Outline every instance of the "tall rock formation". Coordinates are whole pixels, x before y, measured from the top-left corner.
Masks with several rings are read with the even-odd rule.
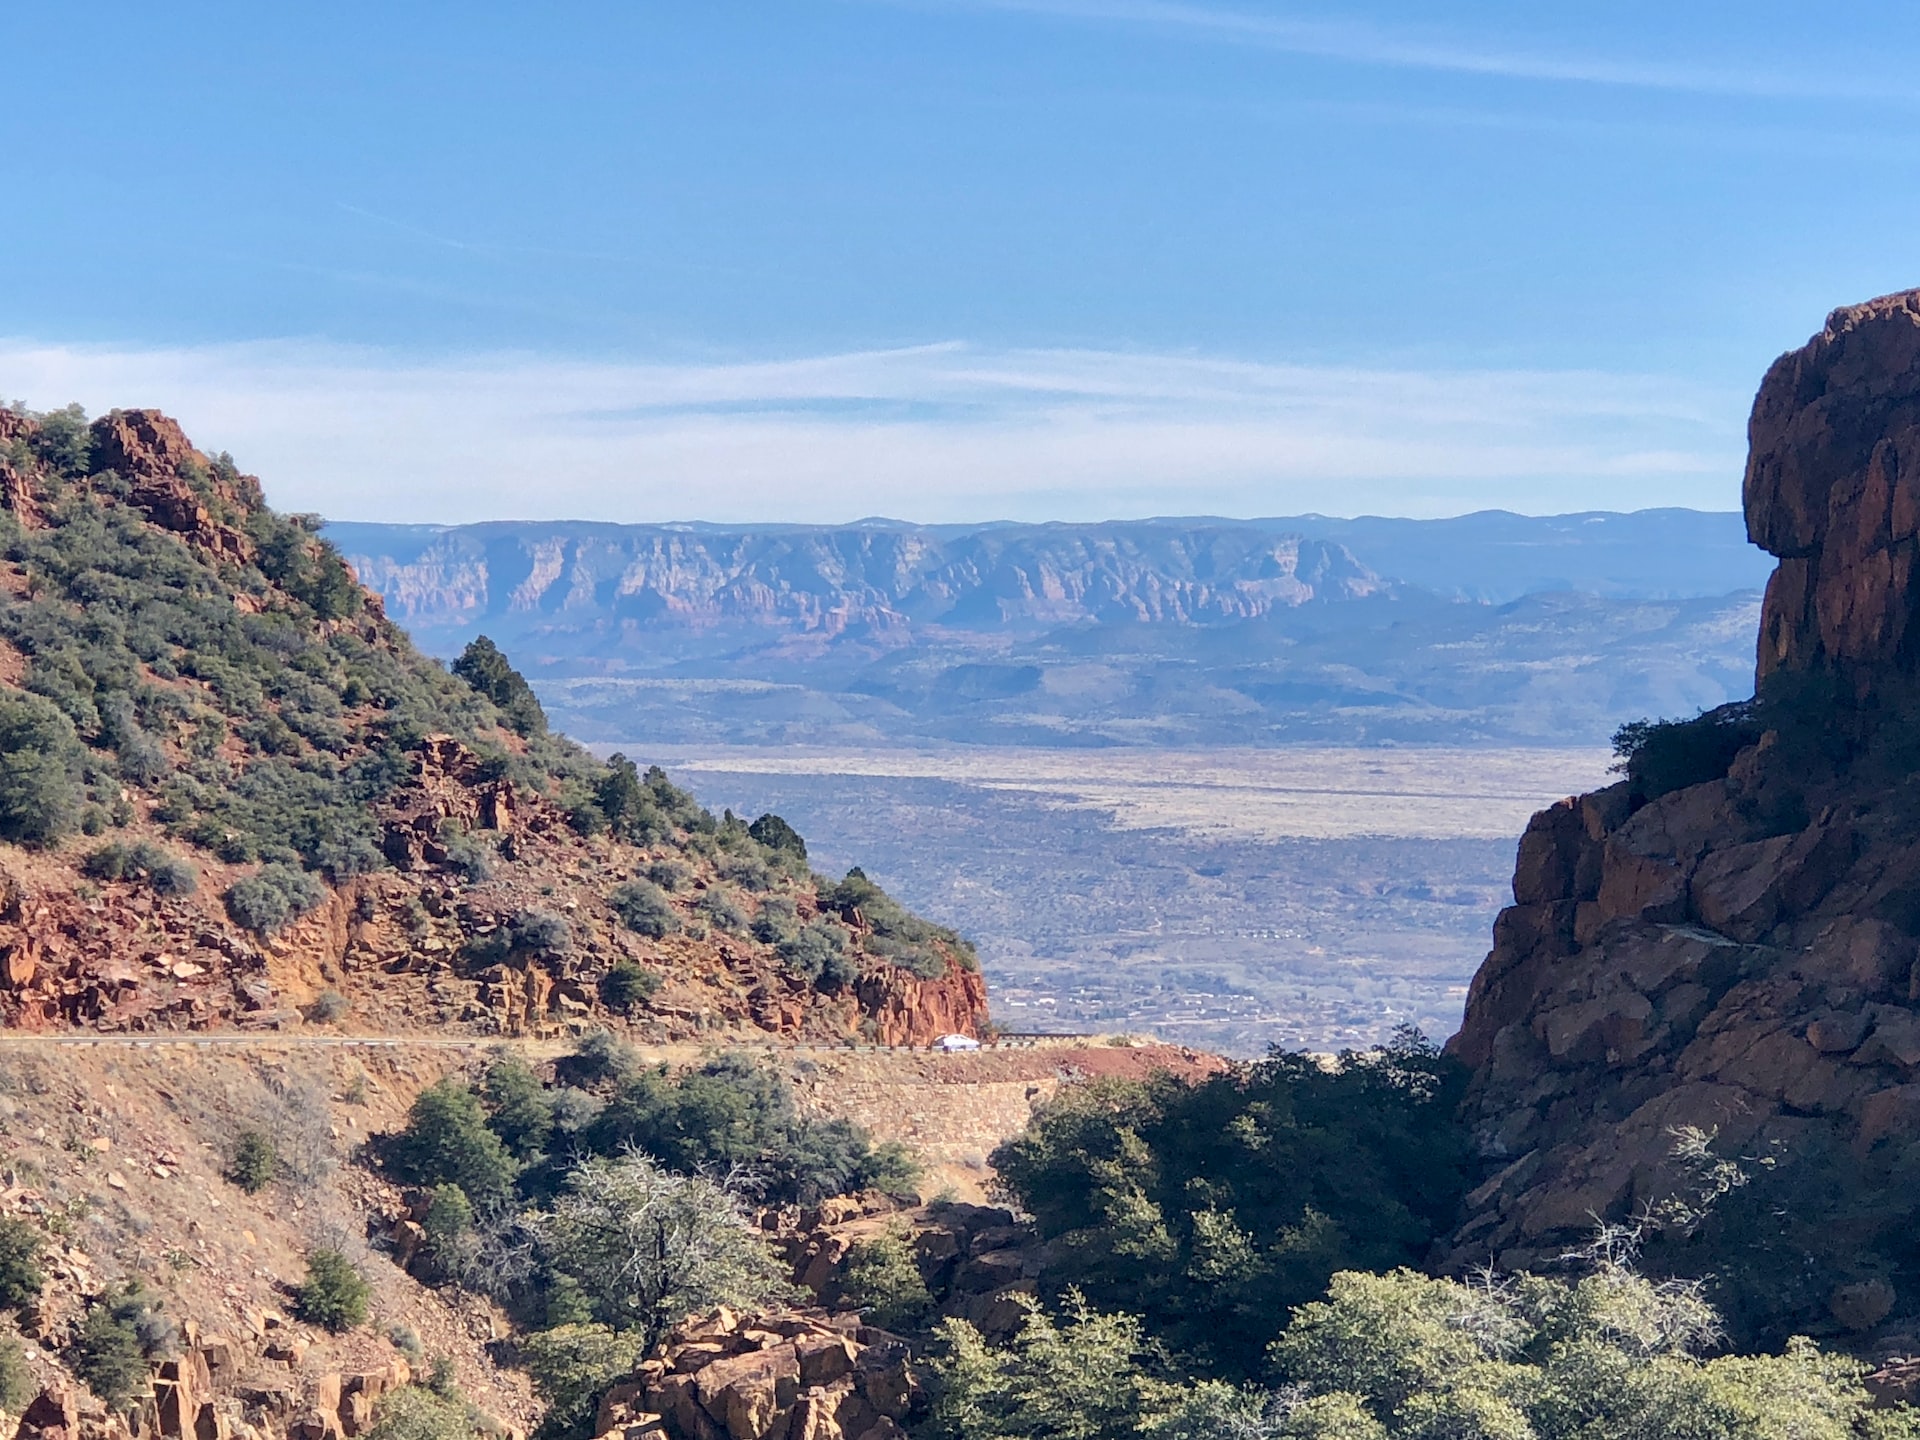
[[[1691,1127],[1712,1136],[1714,1153],[1741,1163],[1757,1189],[1787,1172],[1820,1178],[1726,1243],[1773,1245],[1791,1227],[1799,1238],[1770,1252],[1793,1328],[1885,1329],[1920,1311],[1920,1268],[1911,1257],[1912,1168],[1920,1157],[1920,799],[1912,741],[1916,549],[1920,549],[1920,291],[1836,311],[1820,334],[1770,368],[1753,409],[1744,502],[1751,538],[1781,560],[1767,592],[1757,660],[1765,703],[1663,734],[1679,769],[1565,801],[1535,816],[1519,845],[1512,906],[1502,913],[1451,1050],[1475,1070],[1469,1109],[1487,1169],[1446,1263],[1541,1266],[1590,1236],[1596,1222],[1648,1218],[1659,1235],[1663,1202],[1687,1187],[1688,1164],[1676,1151]]]
[[[1915,653],[1913,571],[1920,540],[1920,292],[1905,292],[1834,312],[1823,331],[1800,349],[1776,360],[1763,382],[1749,422],[1750,456],[1743,491],[1750,538],[1781,560],[1766,592],[1758,656],[1759,679],[1781,671],[1830,671],[1865,689],[1890,671],[1912,669]]]

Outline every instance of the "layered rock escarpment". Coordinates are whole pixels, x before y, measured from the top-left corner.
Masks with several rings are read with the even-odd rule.
[[[1627,781],[1537,814],[1519,845],[1512,906],[1502,913],[1451,1050],[1475,1070],[1469,1110],[1487,1169],[1445,1261],[1537,1267],[1589,1236],[1595,1223],[1644,1216],[1683,1184],[1675,1138],[1690,1126],[1713,1135],[1716,1152],[1755,1164],[1817,1152],[1843,1156],[1804,1219],[1847,1215],[1867,1172],[1896,1178],[1920,1135],[1920,812],[1912,753],[1912,682],[1920,657],[1914,560],[1920,549],[1920,291],[1835,312],[1820,335],[1771,367],[1754,405],[1744,503],[1752,539],[1781,559],[1766,596],[1757,665],[1763,697],[1724,772],[1656,794]],[[1911,1309],[1916,1298],[1901,1260],[1864,1242],[1851,1260],[1842,1239],[1823,1285],[1832,1323],[1862,1331]]]

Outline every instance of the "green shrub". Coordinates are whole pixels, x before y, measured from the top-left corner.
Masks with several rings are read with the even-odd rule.
[[[848,951],[849,931],[839,923],[822,918],[809,922],[776,944],[776,952],[788,972],[803,981],[829,990],[841,988],[859,978],[859,966]]]
[[[55,705],[37,695],[0,690],[0,839],[26,845],[50,845],[78,827],[83,796],[78,781],[81,753],[71,722]]]
[[[607,757],[607,766],[593,785],[593,811],[615,835],[635,845],[658,845],[679,831],[711,831],[715,821],[693,798],[671,782],[658,766],[652,766],[643,777],[634,763],[622,754]]]
[[[607,1081],[623,1082],[640,1071],[641,1063],[637,1051],[628,1043],[606,1030],[596,1030],[583,1037],[571,1054],[556,1062],[556,1075],[566,1086],[591,1086]],[[579,1092],[563,1090],[562,1094]]]
[[[85,410],[77,404],[71,404],[61,409],[37,415],[37,427],[29,442],[31,454],[58,475],[68,479],[80,479],[91,473],[92,436]]]
[[[447,842],[445,867],[469,884],[478,884],[488,879],[492,871],[493,852],[490,848],[469,835],[455,835]]]
[[[386,1338],[416,1369],[424,1365],[427,1353],[417,1331],[405,1324],[396,1324],[389,1327]]]
[[[943,1344],[932,1360],[936,1400],[924,1433],[938,1440],[971,1440],[988,1435],[997,1440],[1123,1440],[1143,1434],[1167,1388],[1156,1385],[1141,1365],[1148,1342],[1136,1317],[1097,1314],[1075,1296],[1061,1322],[1035,1307],[1010,1345],[992,1348],[964,1321],[948,1320],[938,1328]],[[1507,1440],[1463,1434],[1459,1440]]]
[[[776,946],[793,938],[799,929],[798,910],[791,898],[783,896],[771,896],[761,900],[759,912],[752,922],[751,932],[755,939],[767,944]]]
[[[539,1079],[524,1062],[514,1055],[504,1055],[490,1066],[485,1080],[485,1097],[491,1113],[488,1125],[517,1159],[529,1160],[543,1153],[553,1126],[553,1104]]]
[[[675,892],[687,886],[693,876],[691,870],[680,862],[664,858],[648,864],[645,874],[645,878],[667,892]]]
[[[571,927],[563,917],[548,911],[529,909],[520,912],[511,924],[511,944],[514,951],[543,959],[556,958],[567,954],[572,942]]]
[[[320,1024],[331,1024],[345,1017],[351,1009],[351,1002],[339,991],[330,987],[321,991],[309,1008],[307,1018]]]
[[[422,1091],[413,1102],[406,1128],[387,1145],[389,1166],[399,1179],[425,1187],[447,1184],[457,1185],[474,1205],[486,1210],[510,1198],[518,1168],[489,1124],[481,1102],[470,1090],[446,1079]]]
[[[35,1305],[44,1289],[45,1279],[39,1262],[45,1241],[41,1233],[30,1221],[15,1217],[0,1218],[0,1310],[19,1310]]]
[[[83,858],[82,869],[90,878],[115,881],[140,879],[161,895],[188,895],[197,888],[198,874],[191,863],[148,841],[129,843],[111,842],[90,852]]]
[[[717,867],[721,877],[747,891],[755,893],[764,893],[773,889],[777,879],[775,872],[762,855],[757,853],[722,855]]]
[[[1650,800],[1671,792],[1725,776],[1739,751],[1758,740],[1763,727],[1751,703],[1743,702],[1706,711],[1690,720],[1633,721],[1618,727],[1612,738],[1617,770],[1625,774],[1637,799]]]
[[[376,1405],[373,1428],[367,1432],[368,1440],[471,1440],[480,1432],[468,1405],[456,1396],[442,1396],[426,1386],[409,1385],[386,1393]]]
[[[147,1387],[148,1366],[135,1325],[114,1314],[110,1305],[97,1303],[89,1307],[68,1358],[69,1366],[94,1394],[114,1409],[123,1409]]]
[[[178,1331],[164,1315],[161,1301],[137,1282],[129,1282],[116,1290],[111,1290],[90,1305],[67,1357],[69,1366],[93,1392],[112,1407],[123,1409],[147,1388],[150,1360],[170,1354]]]
[[[575,1323],[556,1326],[527,1337],[521,1346],[521,1357],[536,1392],[549,1406],[540,1434],[555,1440],[589,1436],[600,1397],[614,1384],[631,1373],[645,1353],[639,1334],[618,1332],[606,1324]]]
[[[312,876],[285,864],[273,863],[234,883],[225,893],[226,910],[236,923],[261,935],[271,935],[320,904],[325,897],[325,888]]]
[[[666,893],[650,881],[636,880],[616,886],[608,896],[609,904],[617,917],[628,929],[650,938],[662,938],[679,930],[681,923]]]
[[[475,1218],[473,1206],[458,1185],[442,1184],[433,1188],[422,1226],[429,1242],[443,1257],[452,1255],[473,1231]]]
[[[367,1282],[344,1254],[333,1248],[320,1248],[309,1254],[307,1276],[296,1291],[296,1308],[301,1319],[337,1334],[364,1324],[368,1313],[370,1290]]]
[[[599,991],[602,1002],[618,1014],[630,1014],[644,1005],[660,989],[662,982],[658,974],[630,960],[622,960],[615,963],[600,982]]]
[[[547,727],[546,717],[533,691],[523,676],[510,665],[506,657],[488,637],[480,636],[469,643],[450,668],[452,673],[492,700],[500,709],[511,727],[523,736],[543,734]]]
[[[267,1188],[275,1178],[279,1165],[277,1149],[271,1137],[258,1129],[249,1129],[238,1135],[227,1173],[228,1178],[248,1194],[256,1194]]]
[[[729,887],[715,886],[705,891],[695,903],[695,912],[710,922],[714,928],[729,934],[743,934],[747,932],[749,923],[747,914]]]
[[[751,837],[766,849],[790,854],[803,862],[807,860],[808,854],[804,840],[792,826],[777,814],[768,813],[762,815],[748,827]]]
[[[776,1071],[740,1054],[728,1053],[674,1076],[661,1067],[631,1071],[617,1084],[604,1109],[580,1135],[580,1144],[591,1153],[614,1156],[636,1148],[684,1172],[744,1170],[756,1174],[760,1197],[772,1203],[813,1203],[827,1196],[871,1188],[911,1189],[915,1172],[905,1152],[896,1146],[872,1147],[865,1135],[843,1120],[811,1120],[798,1114],[788,1082]]]
[[[18,1416],[38,1392],[38,1384],[26,1361],[19,1339],[12,1335],[0,1336],[0,1413]]]
[[[893,1226],[869,1240],[858,1241],[851,1245],[841,1270],[840,1285],[845,1302],[865,1311],[871,1322],[886,1330],[912,1330],[924,1323],[932,1311],[933,1298],[915,1261],[913,1246],[903,1227]]]

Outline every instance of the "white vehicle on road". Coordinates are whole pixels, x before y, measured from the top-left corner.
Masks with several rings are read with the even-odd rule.
[[[935,1040],[932,1048],[946,1052],[977,1051],[981,1049],[980,1041],[972,1037],[956,1033],[942,1036]]]

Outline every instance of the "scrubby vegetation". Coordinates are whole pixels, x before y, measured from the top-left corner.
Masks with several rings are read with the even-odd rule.
[[[321,1247],[308,1256],[306,1277],[296,1291],[296,1305],[300,1318],[334,1333],[342,1333],[366,1322],[370,1293],[368,1282],[340,1250]]]
[[[1473,1282],[1429,1278],[1410,1271],[1336,1274],[1325,1298],[1298,1308],[1270,1350],[1270,1389],[1168,1377],[1148,1333],[1135,1317],[1097,1313],[1075,1298],[1060,1319],[1036,1310],[1007,1347],[988,1346],[966,1322],[947,1322],[938,1370],[939,1394],[928,1434],[944,1440],[1463,1440],[1900,1440],[1920,1434],[1920,1411],[1874,1408],[1860,1380],[1865,1367],[1799,1340],[1777,1356],[1712,1356],[1716,1316],[1692,1288],[1656,1285],[1621,1265],[1604,1263],[1578,1280],[1528,1276]]]
[[[422,1187],[457,1186],[482,1217],[557,1195],[575,1161],[643,1152],[679,1173],[731,1176],[732,1187],[766,1201],[804,1203],[865,1188],[910,1189],[916,1170],[898,1145],[875,1146],[846,1123],[801,1117],[780,1074],[738,1054],[724,1054],[680,1074],[638,1063],[624,1046],[601,1033],[561,1063],[556,1083],[546,1086],[520,1059],[503,1055],[490,1066],[481,1093],[447,1080],[426,1089],[413,1104],[407,1126],[385,1144],[385,1164],[397,1178]]]
[[[1068,1089],[991,1159],[1003,1183],[1056,1249],[1055,1283],[1075,1286],[1097,1308],[1134,1313],[1185,1363],[1210,1376],[1243,1381],[1262,1373],[1265,1351],[1293,1307],[1318,1297],[1335,1271],[1416,1264],[1452,1219],[1465,1185],[1468,1146],[1454,1116],[1465,1083],[1460,1067],[1411,1032],[1391,1046],[1324,1065],[1311,1056],[1284,1053],[1193,1087],[1166,1076],[1146,1082],[1106,1082]]]
[[[66,1357],[70,1368],[95,1394],[115,1408],[123,1409],[147,1387],[150,1361],[171,1356],[176,1346],[177,1328],[165,1313],[162,1300],[137,1282],[129,1282],[106,1293],[89,1306]]]
[[[148,841],[126,843],[114,841],[90,851],[82,860],[82,871],[92,879],[142,881],[159,895],[190,895],[197,887],[198,875],[191,863]]]
[[[237,1137],[227,1172],[228,1178],[248,1194],[256,1194],[265,1189],[274,1181],[279,1169],[277,1149],[271,1137],[260,1129],[247,1129]]]
[[[657,974],[630,960],[621,960],[614,965],[600,983],[600,995],[603,1003],[616,1014],[628,1014],[639,1008],[660,988],[661,980]]]
[[[934,1302],[904,1230],[895,1227],[851,1246],[842,1267],[840,1282],[844,1302],[861,1309],[872,1323],[891,1331],[916,1331],[926,1323]]]
[[[649,881],[637,880],[620,885],[609,894],[608,901],[613,912],[627,928],[646,937],[659,939],[680,929],[680,921],[666,892]]]
[[[971,970],[979,965],[972,945],[949,928],[934,925],[911,914],[856,867],[838,884],[820,892],[821,909],[835,911],[850,920],[863,921],[872,931],[866,943],[869,949],[925,978],[933,978],[944,971],[946,953]]]
[[[1752,703],[1743,702],[1704,712],[1689,720],[1637,720],[1618,727],[1612,738],[1617,770],[1625,775],[1638,799],[1647,800],[1725,775],[1739,751],[1759,739],[1763,726]]]
[[[0,1218],[0,1310],[19,1310],[31,1306],[38,1300],[45,1283],[41,1262],[44,1239],[38,1228],[28,1221],[15,1217]]]
[[[1328,1064],[1284,1054],[1202,1085],[1093,1086],[1066,1093],[995,1157],[1007,1184],[1051,1240],[1056,1291],[1036,1301],[1015,1339],[992,1345],[963,1320],[938,1325],[933,1411],[922,1433],[934,1440],[1704,1440],[1883,1440],[1920,1436],[1920,1410],[1875,1407],[1861,1381],[1869,1367],[1783,1333],[1764,1354],[1733,1352],[1707,1280],[1653,1280],[1640,1270],[1641,1246],[1743,1225],[1785,1193],[1757,1200],[1737,1164],[1714,1157],[1704,1135],[1680,1137],[1692,1183],[1643,1223],[1604,1230],[1558,1274],[1434,1278],[1413,1269],[1459,1197],[1464,1149],[1453,1119],[1460,1081],[1444,1058],[1410,1034],[1386,1049]],[[1752,1266],[1793,1288],[1784,1247]],[[861,1271],[886,1276],[898,1266],[876,1254]]]
[[[37,1385],[34,1375],[27,1363],[21,1342],[14,1336],[0,1336],[0,1414],[18,1415],[36,1393]]]
[[[271,863],[252,875],[242,878],[229,887],[224,898],[228,913],[236,923],[263,935],[272,935],[322,903],[326,892],[314,877],[289,865]]]
[[[442,1394],[426,1385],[407,1385],[383,1396],[376,1409],[374,1426],[368,1433],[368,1440],[470,1440],[481,1431],[471,1405],[456,1394]]]
[[[495,1056],[478,1091],[447,1080],[420,1093],[404,1129],[378,1146],[389,1173],[428,1192],[425,1227],[436,1277],[485,1291],[506,1303],[531,1331],[522,1348],[536,1384],[552,1406],[545,1434],[580,1435],[600,1394],[681,1317],[721,1304],[750,1307],[789,1297],[789,1285],[747,1207],[768,1201],[806,1201],[873,1186],[908,1187],[915,1171],[898,1147],[875,1147],[849,1125],[801,1118],[783,1078],[745,1058],[725,1054],[682,1074],[641,1064],[626,1046],[602,1031],[561,1062],[551,1085],[511,1053]]]
[[[452,673],[494,702],[516,732],[523,736],[545,733],[546,718],[529,684],[488,637],[479,636],[469,643],[450,668]]]
[[[0,839],[28,845],[44,845],[60,839],[78,827],[81,819],[83,754],[69,719],[40,696],[0,691]]]

